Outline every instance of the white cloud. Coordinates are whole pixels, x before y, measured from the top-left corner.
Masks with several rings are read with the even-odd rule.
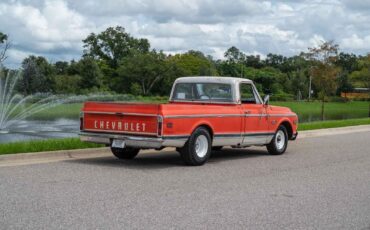
[[[4,3],[0,3],[0,20],[2,23],[2,32],[9,34],[12,43],[11,52],[9,52],[9,63],[19,64],[22,60],[24,55],[15,55],[21,52],[23,53],[28,52],[29,55],[33,54],[37,55],[54,56],[58,55],[58,52],[74,52],[76,57],[79,57],[82,44],[81,40],[89,34],[94,27],[88,24],[84,17],[74,10],[71,10],[65,2],[61,0],[47,0],[39,9],[32,5],[23,4],[18,2],[14,2],[9,4]],[[61,57],[70,55],[63,53],[59,53]]]
[[[282,0],[274,1],[240,0],[231,1],[223,0],[89,0],[82,1],[70,0],[3,0],[0,4],[0,13],[1,31],[9,34],[13,44],[8,62],[17,65],[28,54],[43,55],[52,60],[79,58],[82,53],[82,41],[89,33],[102,31],[109,26],[121,25],[135,37],[144,37],[149,39],[153,48],[160,49],[168,53],[175,53],[184,52],[190,49],[200,50],[217,58],[222,58],[226,49],[234,45],[247,53],[254,54],[280,53],[284,55],[293,55],[305,50],[309,47],[316,45],[323,40],[335,40],[344,51],[362,54],[369,52],[370,36],[370,6],[366,1],[354,0],[300,1]]]
[[[364,36],[365,37],[360,37],[356,34],[353,34],[352,36],[345,38],[343,38],[341,42],[342,46],[342,48],[347,49],[362,50],[366,50],[370,51],[370,35]]]

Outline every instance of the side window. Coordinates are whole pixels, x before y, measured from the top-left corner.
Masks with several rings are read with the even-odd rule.
[[[246,104],[257,104],[258,101],[256,97],[254,92],[253,87],[251,84],[246,83],[242,83],[241,85],[240,83],[240,89],[241,103]]]

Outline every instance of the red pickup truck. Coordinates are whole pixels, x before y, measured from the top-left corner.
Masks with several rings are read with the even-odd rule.
[[[172,88],[169,103],[161,104],[128,103],[122,102],[86,102],[81,113],[80,140],[89,142],[102,143],[110,146],[113,153],[118,159],[133,159],[141,149],[155,149],[160,150],[165,147],[175,147],[187,165],[202,165],[209,159],[212,150],[219,150],[224,146],[230,146],[240,148],[256,145],[266,145],[269,153],[275,155],[284,153],[288,144],[288,140],[295,140],[298,134],[297,130],[298,116],[288,108],[268,105],[269,95],[262,100],[251,80],[239,78],[225,77],[183,77],[176,80]]]

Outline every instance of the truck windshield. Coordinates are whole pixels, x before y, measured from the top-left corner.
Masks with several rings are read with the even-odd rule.
[[[230,84],[212,83],[176,83],[174,91],[172,95],[172,100],[195,101],[207,101],[228,102],[232,102],[233,100],[232,92]]]

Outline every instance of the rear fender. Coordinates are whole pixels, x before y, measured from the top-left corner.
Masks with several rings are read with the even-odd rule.
[[[210,133],[212,140],[213,138],[213,127],[210,122],[209,122],[205,120],[200,120],[202,121],[197,122],[193,125],[191,131],[192,129],[191,133],[193,133],[198,127],[203,126],[207,128]]]

